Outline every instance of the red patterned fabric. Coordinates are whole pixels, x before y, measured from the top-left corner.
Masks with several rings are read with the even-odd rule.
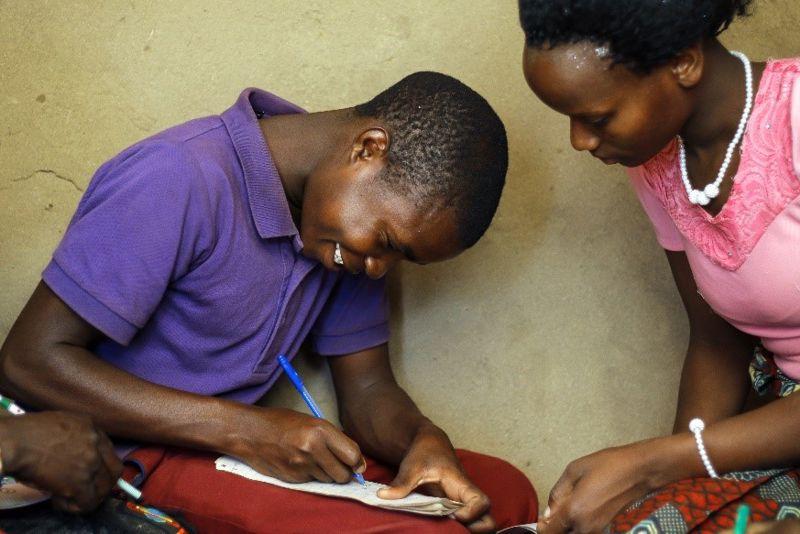
[[[644,532],[677,534],[686,532],[713,533],[734,527],[738,507],[745,503],[751,508],[751,521],[764,521],[800,516],[800,469],[789,470],[754,471],[731,473],[719,479],[703,478],[687,479],[670,484],[642,499],[617,516],[607,528],[605,533]]]
[[[713,533],[734,527],[737,511],[740,505],[747,504],[751,509],[750,518],[753,522],[791,518],[800,518],[800,468],[752,471],[730,473],[720,478],[693,478],[672,483],[646,496],[616,516],[605,530],[606,534],[629,532],[654,534]],[[770,391],[781,398],[800,391],[800,384],[785,376],[775,364],[773,355],[761,347],[756,347],[750,367],[750,374],[754,389],[761,395]]]

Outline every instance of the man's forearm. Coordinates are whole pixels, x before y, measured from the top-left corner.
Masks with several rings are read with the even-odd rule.
[[[112,436],[151,442],[210,450],[223,450],[228,448],[227,437],[231,432],[227,427],[225,413],[231,409],[226,401],[179,391],[151,383],[114,367],[98,358],[86,349],[68,344],[56,344],[47,349],[29,350],[22,354],[23,347],[12,341],[3,348],[4,372],[0,378],[2,389],[26,404],[42,409],[62,409],[88,414],[103,429]]]
[[[406,392],[397,386],[376,387],[370,393],[360,397],[360,401],[342,406],[340,411],[342,422],[345,432],[355,439],[367,454],[393,464],[399,463],[420,432],[441,432],[431,421],[422,414]]]
[[[346,432],[357,441],[364,452],[385,462],[397,465],[407,454],[410,448],[424,440],[431,450],[440,453],[445,450],[452,450],[452,446],[444,432],[423,415],[408,394],[397,384],[390,365],[387,344],[328,360],[336,388],[341,422]]]
[[[224,451],[235,438],[227,425],[235,424],[235,418],[224,415],[235,408],[231,402],[188,393],[150,383],[105,362],[88,349],[103,337],[101,333],[64,303],[46,284],[40,282],[10,332],[0,351],[0,389],[23,402],[40,409],[64,409],[90,415],[101,428],[113,436],[180,446]]]

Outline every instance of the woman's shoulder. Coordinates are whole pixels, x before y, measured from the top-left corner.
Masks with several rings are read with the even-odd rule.
[[[793,91],[796,93],[794,89],[800,79],[800,57],[796,58],[770,59],[766,61],[757,92],[756,99],[756,106],[766,100],[771,103],[777,101],[783,100],[788,102]]]
[[[773,74],[790,73],[796,73],[800,72],[800,57],[796,57],[792,58],[770,58],[766,60],[766,64],[765,71]]]

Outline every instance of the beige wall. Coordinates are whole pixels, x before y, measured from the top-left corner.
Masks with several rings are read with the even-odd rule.
[[[512,169],[495,224],[478,245],[454,261],[427,267],[405,266],[393,276],[393,355],[398,377],[425,411],[449,431],[457,445],[506,457],[525,471],[539,487],[542,500],[568,460],[599,448],[669,431],[687,325],[664,259],[620,168],[611,168],[569,149],[566,120],[550,112],[530,94],[520,73],[521,38],[514,1],[299,1],[293,0],[159,2],[129,1],[83,2],[0,0],[0,339],[4,337],[33,288],[94,170],[125,146],[180,121],[225,110],[245,86],[261,86],[314,111],[357,104],[414,70],[438,70],[457,76],[486,96],[506,123],[510,139]],[[723,41],[757,59],[800,54],[800,4],[795,0],[760,0],[755,18],[735,24]],[[313,390],[331,410],[332,395],[321,362],[313,358],[304,364]],[[294,392],[283,386],[269,401],[300,407]]]

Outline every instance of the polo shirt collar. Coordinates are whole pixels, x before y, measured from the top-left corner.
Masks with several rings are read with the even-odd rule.
[[[275,95],[256,88],[248,88],[243,91],[234,105],[222,114],[221,118],[227,129],[243,169],[251,214],[260,237],[265,239],[278,237],[295,236],[295,240],[299,242],[299,232],[292,218],[288,203],[278,171],[273,161],[258,122],[260,117],[293,113],[304,113],[303,109]]]

